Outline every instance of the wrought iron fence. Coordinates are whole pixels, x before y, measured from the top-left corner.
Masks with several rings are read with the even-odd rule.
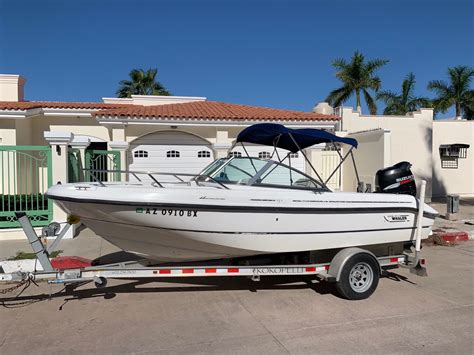
[[[117,182],[121,181],[121,173],[117,171],[121,170],[121,164],[120,153],[119,151],[103,150],[85,150],[85,181],[93,181],[93,177],[91,175],[89,170],[93,170],[100,171],[107,170],[108,172],[99,173],[99,176],[95,176],[102,181],[113,182]]]
[[[22,211],[26,212],[34,226],[41,226],[46,225],[52,220],[52,202],[46,198],[45,193],[52,184],[52,167],[51,150],[49,146],[0,146],[0,168],[1,172],[0,193],[1,204],[0,205],[0,228],[14,228],[20,226],[15,216],[15,211]]]

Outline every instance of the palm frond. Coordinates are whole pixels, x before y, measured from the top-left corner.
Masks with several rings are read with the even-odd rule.
[[[416,83],[415,76],[411,71],[406,77],[402,84],[402,94],[401,96],[403,97],[404,101],[408,101],[409,99],[413,94],[415,83]]]
[[[145,71],[142,69],[132,69],[129,73],[130,80],[121,80],[119,83],[119,87],[115,94],[119,97],[131,97],[131,95],[171,95],[160,82],[157,81],[156,78],[158,72],[156,68],[151,68]]]
[[[370,106],[369,108],[373,113],[376,109],[376,105],[368,90],[379,91],[381,87],[381,81],[379,77],[375,75],[376,70],[388,63],[388,60],[376,59],[366,62],[363,54],[356,50],[351,57],[349,62],[341,58],[336,59],[331,62],[332,66],[337,69],[336,76],[342,83],[342,87],[331,92],[328,96],[327,101],[334,106],[342,104],[355,94],[365,90],[364,96],[366,93],[369,97]],[[359,101],[359,95],[357,94],[357,104]]]
[[[353,95],[353,91],[350,88],[346,87],[341,87],[341,88],[333,90],[330,93],[327,97],[325,101],[327,101],[331,106],[336,107],[340,106],[345,102]]]
[[[437,94],[440,95],[445,95],[449,94],[450,89],[448,84],[445,82],[441,80],[433,80],[428,83],[427,88],[428,90],[433,91]]]
[[[376,59],[369,61],[366,65],[366,69],[369,73],[373,73],[375,70],[379,69],[388,63],[389,63],[389,60],[381,59]]]
[[[392,101],[396,100],[399,96],[395,93],[390,91],[383,91],[378,93],[377,92],[376,99],[379,100],[383,101],[387,104]]]
[[[347,66],[347,62],[342,58],[335,58],[331,63],[331,65],[335,68],[340,70],[344,70]]]
[[[371,96],[369,92],[365,89],[361,90],[363,91],[364,98],[369,109],[371,115],[376,115],[377,113],[377,107],[375,101]]]
[[[420,108],[428,108],[433,107],[433,105],[432,101],[425,97],[415,97],[411,99],[409,103],[409,111],[414,111]]]

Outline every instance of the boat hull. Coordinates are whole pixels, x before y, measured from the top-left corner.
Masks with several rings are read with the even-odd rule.
[[[95,203],[63,199],[56,201],[66,212],[80,216],[82,222],[97,234],[121,249],[138,254],[150,259],[162,261],[179,261],[202,260],[256,255],[342,248],[347,247],[413,241],[415,239],[416,213],[415,208],[377,208],[362,206],[347,208],[276,208],[269,206],[243,206],[183,204],[145,204]],[[428,215],[423,218],[422,239],[427,238],[434,220],[434,216]]]

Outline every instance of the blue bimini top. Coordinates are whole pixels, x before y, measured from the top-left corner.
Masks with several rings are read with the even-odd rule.
[[[273,146],[287,150],[293,153],[316,144],[334,142],[347,144],[357,148],[358,144],[356,139],[339,137],[333,134],[323,130],[307,128],[303,129],[290,129],[280,124],[266,123],[261,123],[250,126],[243,130],[238,136],[236,142],[242,142]]]

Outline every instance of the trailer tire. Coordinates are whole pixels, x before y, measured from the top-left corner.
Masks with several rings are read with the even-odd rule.
[[[379,281],[380,273],[380,267],[378,262],[372,255],[365,253],[358,253],[349,258],[341,271],[340,277],[336,285],[337,290],[341,296],[349,300],[360,300],[368,298],[376,289]]]
[[[95,287],[98,288],[105,288],[107,285],[107,279],[103,277],[98,277],[98,278],[94,280]]]

